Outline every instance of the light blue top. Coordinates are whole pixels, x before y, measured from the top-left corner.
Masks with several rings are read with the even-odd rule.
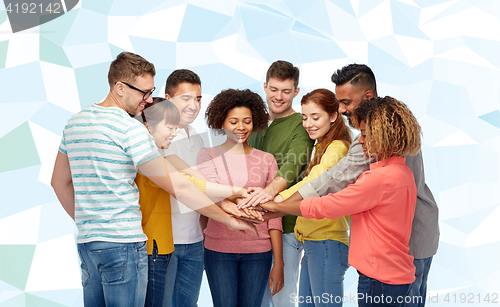
[[[121,242],[137,242],[147,240],[141,225],[142,216],[139,205],[139,192],[134,180],[136,176],[138,166],[151,160],[160,155],[153,139],[143,124],[129,116],[124,110],[114,107],[103,107],[96,105],[91,105],[70,118],[65,127],[59,151],[68,156],[75,193],[75,218],[79,232],[76,243],[84,243],[94,241]]]

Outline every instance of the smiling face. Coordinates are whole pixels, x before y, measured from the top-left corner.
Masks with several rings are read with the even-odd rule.
[[[313,101],[309,101],[302,105],[302,111],[303,125],[309,135],[311,139],[321,141],[324,136],[330,131],[331,125],[337,118],[337,113],[330,115]]]
[[[143,99],[144,94],[120,82],[117,82],[116,86],[120,86],[119,90],[122,96],[122,105],[124,110],[128,113],[134,116],[141,114],[145,107],[148,103],[152,103],[152,99],[151,95],[145,102]],[[153,75],[147,74],[139,76],[132,82],[130,82],[131,85],[145,92],[150,91],[154,89],[154,80]]]
[[[362,101],[374,97],[372,90],[365,90],[359,86],[354,86],[350,83],[346,83],[342,85],[337,85],[335,89],[336,93],[336,97],[339,102],[339,113],[346,116],[348,120],[350,125],[352,126],[352,120],[351,122],[353,112]]]
[[[181,82],[183,83],[178,84],[173,97],[167,94],[165,96],[166,99],[168,99],[174,103],[178,109],[180,113],[180,121],[179,128],[185,128],[195,120],[200,110],[201,106],[201,89],[200,85],[186,82]]]
[[[293,79],[289,79],[281,80],[277,78],[271,77],[267,83],[264,83],[264,89],[266,93],[266,101],[268,105],[271,119],[278,118],[282,118],[290,115],[294,113],[292,106],[293,98],[296,97],[299,92],[299,88],[295,88]]]
[[[253,123],[251,110],[246,107],[237,107],[230,110],[227,115],[222,126],[227,136],[227,142],[235,144],[240,143],[246,144],[247,141],[252,132],[253,128]]]
[[[166,122],[166,120],[162,120],[159,124],[153,127],[148,126],[148,130],[155,140],[156,146],[161,149],[167,149],[171,144],[173,139],[176,135],[177,126]]]

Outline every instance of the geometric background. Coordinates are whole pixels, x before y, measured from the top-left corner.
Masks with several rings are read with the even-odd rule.
[[[110,62],[122,51],[136,52],[154,63],[157,71],[155,96],[163,96],[166,77],[176,68],[190,68],[202,78],[202,110],[194,125],[200,131],[205,130],[203,112],[213,96],[227,88],[249,88],[263,95],[263,84],[268,66],[277,59],[289,60],[301,69],[300,91],[293,108],[300,110],[300,99],[306,93],[320,86],[334,90],[330,78],[333,71],[349,63],[366,63],[372,68],[377,78],[379,96],[391,95],[406,103],[417,117],[423,129],[423,150],[426,179],[439,205],[441,234],[439,250],[433,261],[428,286],[433,306],[486,305],[499,302],[500,276],[500,201],[498,195],[500,181],[500,0],[314,0],[236,1],[82,0],[74,9],[56,19],[37,27],[13,34],[4,5],[0,4],[0,158],[0,306],[83,306],[81,283],[75,243],[76,226],[61,207],[49,183],[56,154],[66,120],[84,107],[101,101],[108,94],[107,73]],[[346,295],[356,293],[357,275],[351,267],[344,282]],[[199,302],[199,306],[212,306],[205,279]],[[483,301],[489,293],[490,302]]]

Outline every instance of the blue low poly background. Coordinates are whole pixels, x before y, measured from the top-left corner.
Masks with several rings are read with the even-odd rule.
[[[329,78],[334,70],[351,63],[366,63],[373,69],[377,77],[379,96],[390,95],[403,101],[413,110],[423,128],[423,151],[427,182],[439,204],[441,234],[439,252],[434,258],[428,284],[430,306],[487,305],[500,302],[500,260],[499,157],[500,145],[500,0],[260,0],[235,1],[171,0],[82,0],[75,8],[56,19],[38,27],[13,34],[2,2],[0,10],[0,167],[0,306],[84,306],[75,243],[76,227],[60,206],[49,182],[64,124],[69,117],[88,105],[102,101],[108,92],[107,73],[111,61],[123,50],[138,53],[155,64],[157,71],[155,96],[163,96],[165,79],[174,69],[188,68],[198,73],[202,80],[202,110],[195,124],[199,131],[205,131],[203,112],[213,96],[227,88],[249,88],[263,95],[263,84],[268,66],[277,59],[289,60],[301,69],[300,94],[294,101],[294,109],[299,110],[302,95],[320,86],[334,90]],[[345,292],[348,297],[356,294],[356,272],[352,267],[345,277]],[[208,286],[204,280],[199,306],[212,306]]]

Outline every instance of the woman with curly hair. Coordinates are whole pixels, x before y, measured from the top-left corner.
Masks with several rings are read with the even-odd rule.
[[[249,233],[242,234],[230,231],[222,224],[210,219],[205,230],[205,268],[214,306],[247,306],[251,307],[260,306],[268,279],[274,296],[283,286],[282,230],[281,217],[256,225],[259,238]],[[266,187],[274,178],[278,169],[275,159],[272,155],[250,147],[247,141],[253,130],[263,130],[267,125],[269,117],[265,104],[259,95],[249,90],[227,89],[216,95],[206,110],[207,125],[217,133],[226,135],[226,141],[220,146],[202,149],[198,156],[198,169],[210,181],[222,184],[249,187]],[[220,206],[230,214],[239,210],[234,203],[223,201]],[[274,255],[274,265],[271,271],[272,255]]]
[[[401,102],[390,96],[363,101],[354,113],[354,123],[361,131],[360,143],[366,156],[374,160],[369,170],[362,174],[355,183],[334,194],[306,199],[301,202],[279,203],[270,203],[262,205],[265,209],[300,215],[309,218],[322,218],[327,217],[332,219],[351,214],[351,242],[348,262],[359,271],[358,292],[358,306],[403,306],[408,297],[409,290],[414,279],[415,268],[413,264],[413,258],[409,253],[409,243],[416,201],[417,190],[412,172],[405,164],[405,155],[416,154],[419,150],[421,129],[416,119],[408,108]]]

